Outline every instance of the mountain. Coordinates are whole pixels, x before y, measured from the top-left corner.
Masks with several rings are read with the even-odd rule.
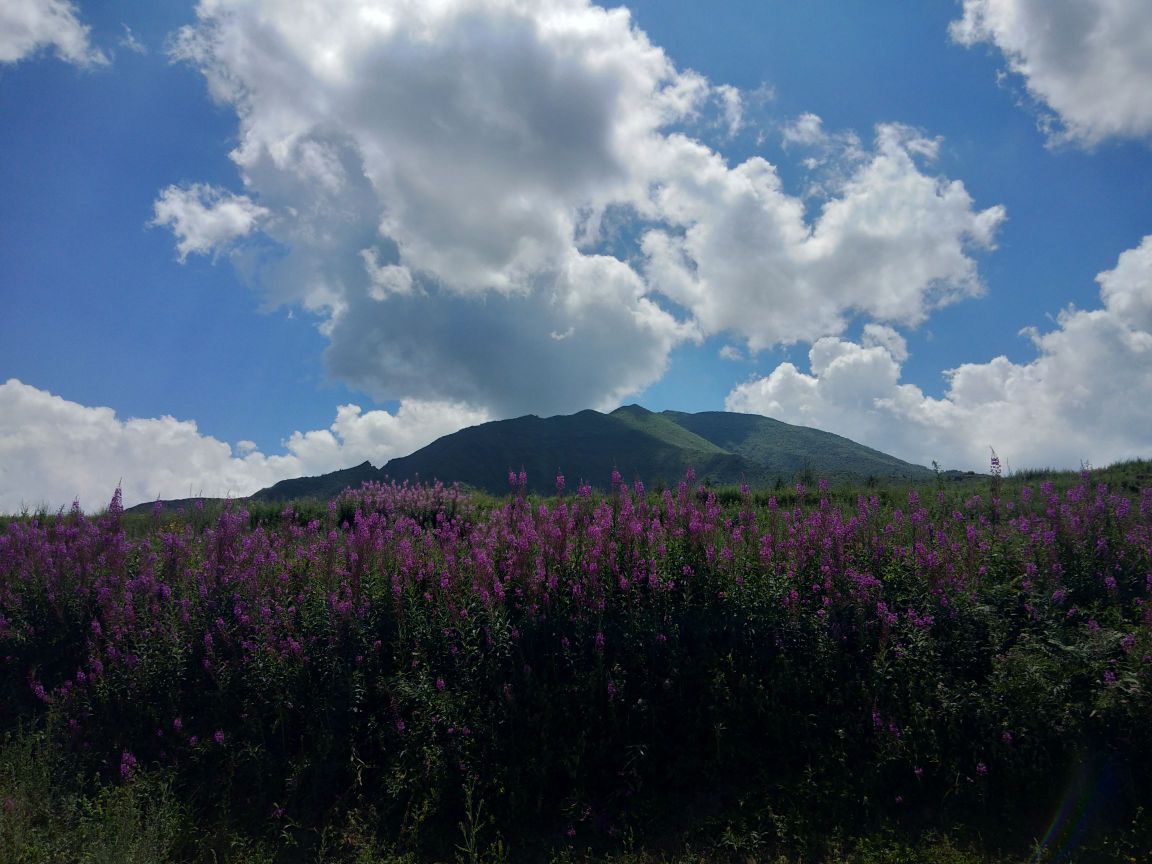
[[[650,487],[677,483],[691,466],[699,479],[721,484],[790,482],[802,473],[834,481],[863,481],[868,478],[922,481],[933,478],[933,471],[818,429],[791,425],[762,416],[724,412],[687,413],[671,411],[656,413],[631,404],[606,415],[589,409],[573,415],[542,418],[531,416],[482,424],[443,437],[409,456],[390,460],[380,471],[391,479],[455,481],[499,495],[508,490],[508,471],[526,470],[531,491],[550,493],[557,470],[564,474],[570,489],[581,480],[601,488],[607,486],[614,466],[627,482],[638,477]]]
[[[628,481],[641,478],[649,488],[677,484],[691,467],[699,480],[727,486],[746,482],[753,486],[795,481],[798,476],[822,477],[834,482],[861,482],[867,479],[923,481],[933,478],[932,471],[833,434],[756,415],[721,412],[686,413],[674,411],[652,412],[634,404],[606,414],[588,409],[572,415],[541,418],[532,415],[481,424],[444,436],[410,455],[393,459],[378,470],[368,462],[328,474],[282,481],[251,496],[253,500],[280,501],[309,498],[327,499],[365,482],[394,480],[454,482],[498,495],[508,492],[508,472],[526,470],[530,492],[552,493],[557,472],[564,473],[569,490],[582,481],[602,489],[608,486],[613,467]],[[131,509],[149,509],[151,503]]]
[[[606,415],[589,409],[573,415],[542,418],[531,416],[487,423],[447,435],[409,456],[390,460],[381,471],[391,478],[454,481],[500,495],[508,490],[508,471],[527,471],[530,491],[552,492],[558,470],[573,489],[581,479],[597,487],[607,487],[614,466],[628,482],[637,476],[650,485],[660,480],[675,484],[691,466],[701,478],[709,476],[720,482],[736,482],[750,467],[744,459],[658,415],[633,406]]]
[[[383,480],[383,474],[366,460],[360,465],[322,475],[284,480],[253,494],[251,499],[262,501],[284,501],[304,499],[329,499],[335,497],[348,487],[359,488],[363,483]]]
[[[831,481],[863,479],[867,477],[925,480],[933,477],[933,471],[859,444],[841,436],[808,427],[796,426],[760,415],[726,412],[703,412],[695,414],[667,411],[660,416],[725,451],[733,453],[761,467],[766,474],[788,478],[809,468],[815,474]]]

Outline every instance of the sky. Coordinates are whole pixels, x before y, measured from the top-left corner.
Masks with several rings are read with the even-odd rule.
[[[105,506],[119,485],[126,505],[162,498],[247,495],[276,481],[406,455],[442,435],[488,420],[641,404],[650,409],[745,411],[831,431],[919,464],[986,471],[993,448],[1007,469],[1072,468],[1152,456],[1152,6],[1144,0],[725,0],[640,0],[614,7],[578,0],[202,0],[195,2],[8,0],[0,8],[0,510]]]

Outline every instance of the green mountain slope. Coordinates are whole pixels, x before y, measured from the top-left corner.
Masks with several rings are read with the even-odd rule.
[[[835,481],[864,479],[868,477],[925,480],[934,476],[930,469],[904,461],[837,435],[808,427],[796,426],[763,416],[726,412],[704,412],[693,414],[665,410],[663,416],[700,437],[759,466],[766,474],[787,479],[808,468],[816,475]]]
[[[608,486],[614,466],[627,482],[637,477],[650,484],[661,479],[675,482],[692,466],[700,477],[711,476],[723,483],[746,468],[744,460],[672,424],[661,422],[657,414],[651,422],[636,414],[621,417],[588,410],[573,415],[544,418],[532,416],[483,424],[444,437],[409,456],[391,460],[382,471],[393,479],[454,481],[498,494],[508,491],[508,471],[527,471],[530,491],[552,492],[558,470],[572,489],[582,480],[600,488]]]
[[[702,437],[668,416],[669,412],[658,414],[637,405],[630,405],[616,409],[609,416],[621,421],[630,427],[649,435],[673,447],[710,454],[729,453],[728,449]]]

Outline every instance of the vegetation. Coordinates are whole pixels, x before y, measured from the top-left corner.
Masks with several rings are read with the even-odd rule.
[[[650,493],[614,474],[604,494],[557,479],[555,496],[531,496],[522,473],[500,499],[437,485],[367,484],[330,502],[225,504],[125,515],[116,496],[106,513],[25,514],[0,525],[0,860],[747,862],[1135,862],[1152,846],[1152,475],[1148,463],[1127,463],[1103,472],[953,479],[941,474],[920,487],[789,484],[786,490],[709,487],[689,475],[671,489]]]

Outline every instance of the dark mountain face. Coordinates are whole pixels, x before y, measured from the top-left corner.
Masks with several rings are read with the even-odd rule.
[[[614,414],[585,411],[578,414],[543,419],[532,416],[485,424],[445,436],[410,456],[391,460],[382,470],[393,479],[457,481],[498,495],[508,490],[508,472],[526,471],[530,491],[552,492],[557,474],[562,473],[571,489],[582,481],[601,488],[608,487],[613,469],[617,469],[625,480],[641,479],[647,483],[677,482],[691,466],[699,476],[736,477],[748,467],[741,458],[670,424],[685,440],[670,440],[671,436]]]
[[[835,435],[758,416],[725,412],[690,414],[667,411],[658,414],[633,405],[605,414],[593,411],[543,419],[532,416],[483,424],[444,437],[409,456],[392,460],[381,470],[392,479],[455,481],[499,495],[507,491],[509,471],[526,471],[530,490],[545,493],[553,491],[556,473],[563,473],[570,488],[582,480],[598,488],[608,487],[613,467],[628,481],[639,478],[652,488],[660,484],[675,485],[691,467],[699,479],[721,484],[789,482],[802,473],[835,481],[863,481],[868,478],[926,480],[933,472]]]
[[[383,480],[383,474],[366,460],[358,466],[313,477],[298,478],[281,481],[268,488],[263,489],[251,496],[253,500],[270,501],[284,501],[310,498],[317,499],[327,499],[335,497],[347,487],[359,488],[365,482],[377,482]]]
[[[754,486],[793,481],[800,476],[861,483],[867,479],[923,481],[933,476],[931,471],[832,434],[755,415],[720,412],[686,413],[671,411],[656,413],[631,404],[606,415],[589,409],[572,415],[543,418],[529,416],[480,424],[443,437],[408,456],[393,459],[379,470],[368,463],[323,475],[282,481],[251,496],[254,500],[281,501],[309,498],[326,499],[365,482],[392,480],[455,482],[497,495],[508,492],[508,472],[527,472],[529,491],[551,494],[558,472],[573,491],[581,481],[598,488],[608,488],[613,468],[628,482],[640,479],[650,488],[677,484],[691,467],[699,480],[722,485],[746,483]]]

